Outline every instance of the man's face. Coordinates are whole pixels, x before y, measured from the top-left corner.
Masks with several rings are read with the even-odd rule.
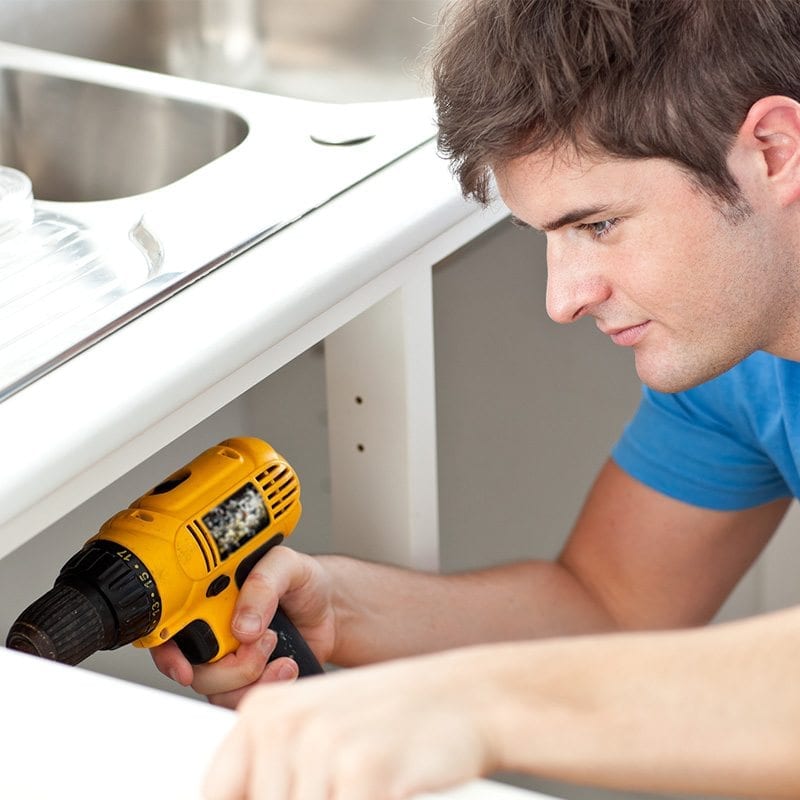
[[[794,254],[781,236],[779,222],[757,191],[746,199],[754,201],[752,214],[736,216],[693,185],[683,171],[664,159],[588,161],[536,153],[507,163],[494,170],[500,194],[514,216],[528,225],[546,232],[548,269],[547,310],[552,319],[566,324],[588,314],[617,345],[633,348],[638,375],[647,384],[661,391],[679,391],[714,377],[760,348],[788,356],[787,348],[799,347],[791,317],[797,294]]]

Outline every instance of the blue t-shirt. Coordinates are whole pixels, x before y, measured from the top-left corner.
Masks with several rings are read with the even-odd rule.
[[[757,352],[717,378],[685,392],[670,394],[659,393],[645,387],[639,409],[611,453],[618,465],[632,476],[660,492],[688,503],[717,510],[736,510],[755,506],[781,497],[800,496],[800,363]]]

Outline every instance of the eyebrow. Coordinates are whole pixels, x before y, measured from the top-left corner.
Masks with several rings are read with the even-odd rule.
[[[541,230],[545,232],[553,231],[567,225],[582,221],[583,219],[604,213],[609,209],[609,205],[595,205],[572,210],[551,221],[547,222],[542,225]],[[511,215],[511,223],[519,227],[528,228],[534,227],[513,215]]]

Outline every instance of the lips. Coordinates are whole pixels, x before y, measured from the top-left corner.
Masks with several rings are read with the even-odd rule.
[[[614,343],[620,346],[632,346],[638,343],[644,335],[649,325],[649,320],[636,325],[624,327],[608,329],[600,328],[602,332],[609,336]]]

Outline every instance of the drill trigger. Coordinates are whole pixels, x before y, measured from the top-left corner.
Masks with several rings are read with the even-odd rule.
[[[174,635],[173,639],[189,662],[193,664],[202,664],[208,662],[216,656],[219,651],[219,643],[211,627],[205,620],[195,619]]]

